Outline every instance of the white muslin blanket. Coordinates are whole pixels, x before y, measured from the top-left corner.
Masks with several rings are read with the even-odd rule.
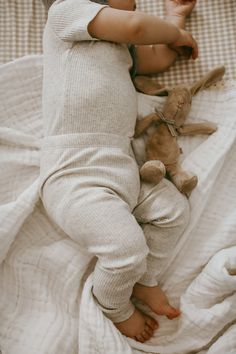
[[[31,56],[0,66],[0,273],[0,348],[3,354],[123,354],[140,353],[181,354],[188,353],[227,354],[236,354],[236,148],[236,90],[233,86],[219,85],[199,93],[194,99],[189,121],[209,120],[218,123],[218,131],[210,137],[202,136],[179,138],[183,152],[183,165],[198,175],[199,184],[190,197],[191,219],[189,226],[166,264],[161,277],[161,284],[174,305],[180,305],[182,316],[173,321],[158,316],[160,328],[149,342],[142,344],[122,336],[96,305],[91,294],[93,259],[87,254],[82,253],[76,244],[54,224],[50,221],[44,210],[38,195],[40,148],[40,138],[42,134],[41,108],[42,56]],[[150,113],[156,106],[161,107],[166,98],[150,97],[139,94],[139,112],[141,116]],[[138,305],[149,313],[143,305]]]

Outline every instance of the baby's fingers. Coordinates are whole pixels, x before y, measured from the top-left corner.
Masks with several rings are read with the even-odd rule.
[[[183,40],[184,41],[183,48],[185,48],[185,52],[189,54],[189,57],[192,57],[192,59],[197,59],[198,55],[198,46],[197,42],[191,34],[187,32],[182,30]]]
[[[192,43],[191,47],[192,49],[192,53],[191,55],[194,60],[198,58],[199,51],[198,50],[198,45],[195,39],[192,37]]]

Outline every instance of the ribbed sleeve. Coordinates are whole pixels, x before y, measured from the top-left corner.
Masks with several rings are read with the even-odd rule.
[[[89,23],[93,20],[102,8],[107,7],[107,5],[103,5],[86,0],[57,0],[51,7],[48,14],[48,24],[54,32],[59,39],[66,41],[77,41],[96,40],[96,38],[91,37],[88,31],[88,27]]]

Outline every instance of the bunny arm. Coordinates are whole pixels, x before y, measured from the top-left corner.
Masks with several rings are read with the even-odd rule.
[[[189,135],[205,134],[209,135],[213,133],[217,130],[217,125],[214,123],[209,122],[206,122],[202,123],[194,123],[186,124],[182,126],[177,128],[179,135],[184,135],[182,136]]]
[[[156,113],[152,113],[150,114],[144,118],[136,122],[135,131],[134,137],[136,138],[143,134],[149,127],[152,123],[157,122],[161,122],[161,120]]]

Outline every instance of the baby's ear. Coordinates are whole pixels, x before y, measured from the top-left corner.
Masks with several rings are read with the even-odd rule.
[[[201,79],[194,83],[192,87],[190,89],[192,95],[194,95],[201,90],[206,88],[210,86],[215,83],[223,77],[225,72],[225,68],[226,67],[222,66],[214,69],[208,73]]]
[[[167,96],[169,91],[169,89],[158,83],[157,82],[157,81],[152,79],[152,78],[144,76],[136,76],[133,81],[136,89],[140,92],[150,95],[159,96]]]

